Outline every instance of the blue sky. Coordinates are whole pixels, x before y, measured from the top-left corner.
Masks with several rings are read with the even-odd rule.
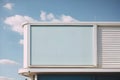
[[[20,25],[26,22],[32,22],[36,21],[45,22],[69,22],[88,21],[120,21],[120,0],[0,0],[0,80],[21,80],[25,78],[23,77],[18,75],[17,70],[22,67],[23,61],[23,30]]]

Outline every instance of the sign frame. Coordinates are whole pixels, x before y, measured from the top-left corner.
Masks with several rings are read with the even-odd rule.
[[[24,27],[24,33],[25,31],[24,36],[24,51],[25,49],[24,54],[24,59],[26,59],[25,64],[26,62],[26,66],[30,67],[33,68],[31,67],[42,68],[82,68],[93,67],[97,67],[97,25],[93,24],[86,24],[82,23],[84,24],[78,23],[28,23],[30,24],[26,24],[28,25]],[[30,57],[31,59],[30,53],[31,55],[30,51],[31,47],[29,46],[31,46],[30,41],[31,38],[30,37],[31,31],[30,33],[31,26],[93,26],[93,35],[92,33],[93,37],[93,60],[94,64],[92,65],[68,65],[70,66],[66,65],[33,65],[31,64],[31,60]]]

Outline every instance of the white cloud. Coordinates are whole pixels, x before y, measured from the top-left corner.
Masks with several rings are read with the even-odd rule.
[[[21,45],[25,44],[23,42],[25,41],[22,39],[20,39],[19,44]]]
[[[4,64],[11,65],[18,65],[20,64],[12,60],[6,59],[0,59],[0,64]]]
[[[46,19],[46,12],[42,11],[41,12],[40,17],[42,21],[45,21]]]
[[[2,76],[0,76],[0,80],[16,80],[14,78],[10,78]]]
[[[45,13],[47,12],[41,11],[40,16],[40,20],[46,22],[62,22],[66,23],[73,22],[77,22],[79,21],[70,16],[66,15],[64,15],[64,14],[58,17],[54,17],[56,16],[52,13],[47,13],[49,14]]]
[[[49,20],[51,20],[55,19],[55,16],[51,13],[49,13],[47,16],[48,21]]]
[[[10,25],[12,30],[21,34],[23,34],[23,30],[22,25],[24,23],[30,22],[34,22],[35,20],[32,18],[28,16],[15,15],[13,16],[7,17],[4,22],[5,23],[9,25]]]
[[[77,22],[79,21],[75,19],[70,16],[62,15],[61,17],[61,21],[64,22]]]
[[[13,4],[11,3],[6,3],[3,7],[9,10],[12,10],[13,6]]]

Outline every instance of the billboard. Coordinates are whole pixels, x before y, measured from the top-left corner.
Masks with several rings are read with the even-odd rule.
[[[94,39],[95,35],[95,30],[94,25],[30,25],[28,30],[27,30],[29,34],[28,40],[29,43],[27,44],[29,45],[28,50],[29,50],[27,54],[29,54],[29,66],[32,67],[95,67],[96,65],[95,58],[96,60],[96,54],[94,50],[95,44]]]

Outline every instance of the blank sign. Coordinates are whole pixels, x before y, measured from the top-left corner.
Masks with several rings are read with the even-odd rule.
[[[33,25],[31,26],[30,27],[30,65],[37,66],[64,66],[62,67],[67,66],[85,66],[94,65],[94,61],[93,60],[94,56],[93,51],[93,26],[54,26],[56,25],[46,26]]]

